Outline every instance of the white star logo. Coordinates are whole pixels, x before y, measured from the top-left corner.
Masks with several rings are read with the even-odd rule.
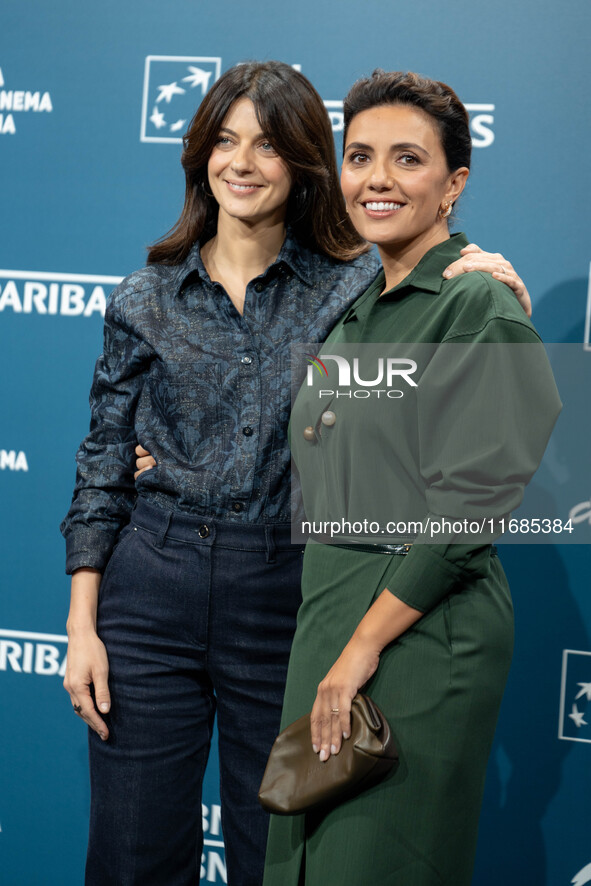
[[[164,116],[155,106],[153,110],[152,114],[149,119],[154,125],[158,129],[163,128],[166,124]]]
[[[170,131],[172,132],[176,132],[183,128],[187,120],[183,119],[179,119],[174,123],[170,125]]]
[[[575,886],[585,886],[583,885],[591,882],[591,863],[583,868],[579,873],[575,875],[571,882]]]
[[[188,70],[192,73],[188,76],[183,78],[183,82],[189,82],[192,88],[200,86],[204,95],[207,90],[212,71],[209,72],[194,66],[189,65]]]
[[[576,696],[576,700],[580,698],[584,695],[586,695],[588,701],[591,701],[591,683],[580,683],[576,684],[581,688]]]
[[[579,728],[584,725],[589,725],[584,719],[584,714],[578,711],[576,704],[572,704],[572,713],[568,715],[570,719],[572,719],[576,726]]]
[[[174,95],[178,95],[185,94],[186,90],[178,86],[176,81],[166,85],[160,85],[157,87],[160,91],[156,102],[158,103],[164,99],[169,105]]]

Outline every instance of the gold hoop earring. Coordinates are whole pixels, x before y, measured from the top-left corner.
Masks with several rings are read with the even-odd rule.
[[[439,215],[442,220],[448,218],[451,213],[453,204],[449,201],[442,204],[439,209]]]

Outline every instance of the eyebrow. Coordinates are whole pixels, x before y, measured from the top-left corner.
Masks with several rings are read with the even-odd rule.
[[[228,127],[220,127],[219,133],[223,132],[228,133],[234,137],[239,138],[238,133]],[[267,138],[261,130],[254,137],[254,139],[258,139],[262,137]]]
[[[429,157],[431,156],[428,151],[423,147],[417,144],[408,142],[394,143],[390,146],[390,150],[412,149],[424,154]],[[352,149],[369,151],[373,150],[372,146],[361,142],[352,142],[347,145],[345,150],[348,151]]]

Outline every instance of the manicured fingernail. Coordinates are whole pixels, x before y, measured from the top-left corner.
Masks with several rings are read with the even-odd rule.
[[[318,753],[319,747],[315,744],[312,745],[314,753]]]
[[[109,707],[108,703],[104,702],[105,703],[101,703],[99,707],[102,712],[108,712],[109,708]]]
[[[443,276],[447,278],[451,277],[452,275],[452,273],[450,269],[446,269],[443,273]]]
[[[328,752],[324,749],[322,749],[319,755],[319,759],[321,762],[325,762],[329,757],[329,756]]]
[[[99,737],[104,741],[106,740],[106,736],[105,733],[101,732],[99,732]]]
[[[336,755],[337,753],[337,749],[336,745],[332,744],[331,747],[331,754]]]
[[[343,739],[347,740],[349,737],[349,733],[347,732],[343,732]]]

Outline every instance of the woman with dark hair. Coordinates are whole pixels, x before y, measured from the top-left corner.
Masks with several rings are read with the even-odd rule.
[[[255,801],[267,754],[278,727],[289,650],[300,598],[301,547],[290,543],[290,460],[286,437],[290,403],[290,346],[293,341],[322,341],[344,310],[373,280],[379,266],[346,216],[338,181],[330,123],[320,97],[304,77],[284,63],[241,64],[222,75],[203,100],[184,139],[185,205],[176,227],[149,251],[149,265],[124,280],[110,298],[105,318],[104,352],[97,363],[91,396],[92,426],[77,455],[78,473],[72,505],[62,527],[67,543],[67,571],[72,574],[68,661],[65,684],[75,710],[90,726],[91,815],[86,884],[177,886],[198,881],[202,847],[201,790],[215,716],[218,728],[222,811],[228,882],[244,886],[260,884],[268,818]],[[484,260],[520,293],[524,286],[503,257],[467,255],[466,260]],[[153,453],[157,467],[133,477],[132,457],[137,442]]]
[[[301,607],[288,670],[282,727],[311,711],[311,743],[324,763],[349,739],[351,700],[362,687],[387,716],[400,754],[400,764],[383,781],[334,808],[271,819],[264,886],[375,886],[469,886],[471,878],[485,772],[512,652],[513,628],[511,594],[492,542],[500,519],[520,504],[524,488],[538,464],[561,406],[539,335],[504,286],[486,275],[474,274],[444,281],[441,273],[467,241],[462,233],[450,236],[447,220],[469,176],[471,144],[466,110],[449,86],[411,73],[378,71],[355,84],[345,101],[344,156],[341,179],[349,217],[362,237],[377,245],[384,269],[338,322],[318,356],[326,370],[317,384],[312,371],[296,398],[290,424],[291,447],[300,475],[307,520],[314,533],[304,554]],[[376,394],[376,355],[402,362],[415,374],[390,391],[385,374]],[[345,367],[353,364],[357,387],[351,385]]]

